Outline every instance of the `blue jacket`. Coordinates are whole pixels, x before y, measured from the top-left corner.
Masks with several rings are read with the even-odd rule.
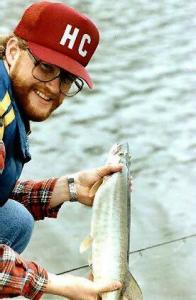
[[[24,163],[28,162],[31,158],[29,151],[28,142],[28,138],[26,129],[29,125],[28,121],[25,121],[20,112],[15,101],[13,93],[9,76],[2,60],[0,60],[0,135],[0,139],[2,139],[5,147],[5,158],[4,167],[1,171],[0,178],[0,207],[9,199],[9,196],[13,189],[18,179],[21,174]]]

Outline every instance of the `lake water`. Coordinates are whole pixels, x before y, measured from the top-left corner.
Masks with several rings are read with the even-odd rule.
[[[85,88],[84,92],[72,99],[67,99],[48,121],[38,124],[32,124],[31,149],[33,160],[25,167],[22,177],[37,179],[58,176],[104,164],[107,153],[112,144],[124,141],[129,143],[133,158],[132,163],[132,174],[134,178],[134,190],[132,194],[132,214],[131,251],[133,251],[196,233],[196,86],[196,1],[174,0],[157,1],[143,0],[137,1],[71,0],[66,3],[89,15],[97,24],[101,33],[101,42],[97,52],[88,68],[95,82],[95,88],[92,92]],[[130,258],[130,269],[141,285],[145,300],[196,300],[196,279],[196,241],[195,237],[133,254]],[[46,220],[37,223],[32,240],[24,254],[26,258],[37,261],[51,272],[61,272],[87,264],[87,256],[79,253],[79,246],[84,237],[89,233],[91,210],[76,203],[63,205],[57,220]],[[31,1],[6,0],[0,2],[1,32],[6,33],[12,30],[23,10]],[[88,267],[73,273],[83,275],[88,272]],[[58,299],[48,296],[43,299]]]

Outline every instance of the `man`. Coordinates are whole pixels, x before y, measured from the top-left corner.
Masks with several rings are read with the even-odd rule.
[[[31,159],[28,147],[29,121],[42,121],[48,118],[55,109],[61,104],[66,96],[73,96],[82,89],[84,80],[91,89],[94,84],[85,68],[92,56],[99,42],[99,34],[97,28],[90,19],[71,8],[61,3],[55,3],[49,2],[39,2],[30,6],[24,14],[11,36],[1,40],[0,53],[0,171],[0,298],[11,297],[21,295],[30,299],[40,299],[43,293],[55,294],[72,299],[97,299],[99,294],[106,291],[110,291],[120,288],[121,284],[117,282],[108,283],[104,282],[95,283],[87,279],[69,275],[57,275],[49,273],[43,268],[34,262],[25,261],[20,255],[27,245],[31,236],[34,221],[50,217],[56,217],[63,202],[68,201],[78,201],[86,205],[92,205],[94,196],[90,190],[101,177],[121,170],[121,165],[113,165],[76,173],[70,177],[66,176],[37,182],[33,181],[22,182],[18,180],[24,164]]]

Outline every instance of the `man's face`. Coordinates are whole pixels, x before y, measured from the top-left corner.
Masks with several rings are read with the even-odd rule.
[[[25,114],[28,119],[34,121],[42,121],[48,118],[53,111],[62,103],[65,96],[60,92],[59,87],[59,79],[57,78],[52,81],[46,83],[36,80],[32,75],[32,70],[34,66],[32,61],[26,51],[21,51],[20,57],[18,59],[15,65],[10,73],[11,78],[14,92],[17,102]]]

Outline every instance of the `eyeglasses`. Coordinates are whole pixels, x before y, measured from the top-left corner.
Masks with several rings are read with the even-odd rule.
[[[49,82],[57,78],[61,79],[60,80],[60,89],[61,93],[68,97],[71,97],[75,95],[82,90],[84,84],[83,80],[75,76],[70,73],[65,71],[58,67],[54,65],[49,64],[36,58],[31,52],[28,48],[27,51],[34,64],[34,66],[32,72],[33,77],[38,80],[42,82]]]

